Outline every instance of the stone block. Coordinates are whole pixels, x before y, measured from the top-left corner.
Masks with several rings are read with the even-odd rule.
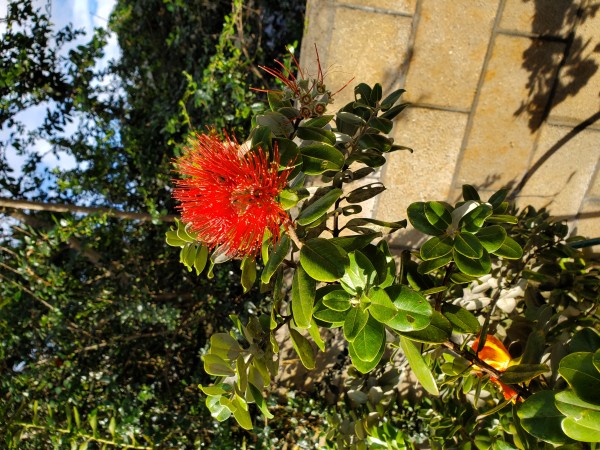
[[[581,21],[575,29],[575,35],[566,61],[560,71],[553,107],[550,114],[550,120],[565,121],[575,124],[587,119],[595,114],[600,114],[600,13],[598,12],[593,16],[583,8]],[[593,126],[600,129],[600,116]]]
[[[559,43],[504,35],[497,35],[491,57],[485,74],[476,109],[473,113],[472,125],[455,178],[456,187],[466,184],[472,184],[479,188],[495,190],[509,183],[518,181],[527,170],[535,141],[540,111],[548,100],[549,93],[536,97],[535,101],[529,98],[529,87],[532,81],[530,72],[522,65],[524,52],[533,46],[538,46],[545,49],[545,54],[557,55],[556,47],[563,46]]]
[[[451,1],[423,0],[406,84],[407,98],[412,102],[429,104],[449,108],[467,110],[471,108],[489,42],[498,5],[497,0],[489,0],[474,2],[470,0]]]
[[[575,228],[573,234],[583,236],[589,238],[596,238],[600,237],[600,200],[586,200],[583,204],[577,219]],[[592,252],[600,253],[600,245],[597,245],[592,248]]]
[[[405,219],[407,207],[415,201],[445,200],[449,193],[454,171],[467,121],[467,114],[461,113],[415,107],[407,109],[398,119],[393,136],[397,144],[404,145],[413,149],[415,153],[401,151],[390,154],[382,176],[382,181],[387,189],[379,197],[375,217],[382,220],[395,221]],[[407,237],[400,233],[393,243],[404,243]]]
[[[521,207],[530,204],[537,208],[546,207],[552,215],[575,219],[583,199],[592,180],[597,163],[600,158],[600,131],[584,130],[566,143],[550,156],[531,176],[522,190],[517,203]],[[537,149],[532,159],[532,167],[558,141],[571,130],[571,128],[546,125],[542,131]]]
[[[579,1],[567,0],[506,0],[500,24],[500,29],[519,32],[538,36],[563,37],[567,35],[576,19],[577,10],[579,5]]]

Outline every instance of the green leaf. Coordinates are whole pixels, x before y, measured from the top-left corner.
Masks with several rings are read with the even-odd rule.
[[[422,202],[411,203],[407,209],[408,219],[414,228],[426,234],[436,236],[443,235],[447,227],[440,221],[434,225],[430,223],[425,212],[426,210],[426,203]]]
[[[349,112],[343,111],[339,111],[336,115],[338,119],[350,125],[359,126],[365,125],[366,121],[362,118],[356,115]]]
[[[297,331],[290,327],[290,334],[292,341],[293,346],[295,350],[299,356],[303,365],[308,369],[314,369],[315,365],[315,353],[314,349],[308,340]]]
[[[196,272],[196,275],[198,275],[203,271],[206,266],[208,259],[209,251],[208,247],[202,245],[198,248],[193,262],[193,266]]]
[[[388,287],[394,283],[396,275],[396,263],[389,249],[387,241],[381,240],[376,246],[370,245],[363,249],[362,252],[372,263],[376,270],[377,274],[376,285],[382,288]]]
[[[558,372],[567,382],[572,388],[575,393],[584,401],[600,405],[600,389],[597,388],[600,386],[600,372],[595,366],[593,362],[593,354],[590,352],[579,352],[570,354],[563,358],[560,362]]]
[[[358,142],[358,147],[363,150],[372,149],[377,151],[381,153],[385,153],[391,150],[393,142],[391,138],[378,134],[365,134],[361,136]]]
[[[439,396],[439,391],[436,384],[435,379],[425,360],[413,342],[405,337],[401,336],[400,339],[400,344],[402,349],[413,372],[418,380],[426,391],[435,396]]]
[[[484,224],[487,218],[492,215],[492,210],[490,206],[486,204],[481,204],[476,207],[467,213],[460,219],[459,224],[462,229],[469,232],[477,232]]]
[[[396,105],[392,107],[379,117],[386,119],[391,120],[393,119],[411,104],[407,103],[401,103],[403,104]]]
[[[562,429],[567,436],[578,441],[589,442],[600,442],[600,427],[598,426],[598,422],[592,422],[588,420],[584,421],[570,417],[566,417],[562,423]]]
[[[300,148],[303,163],[302,170],[308,175],[318,175],[328,171],[338,171],[342,169],[345,161],[344,156],[338,149],[328,144],[321,143],[304,146]]]
[[[418,292],[405,285],[393,285],[385,289],[397,311],[396,315],[385,323],[392,329],[402,332],[407,332],[425,329],[431,323],[433,310],[427,299]]]
[[[370,362],[375,360],[379,353],[382,343],[385,343],[385,329],[383,325],[372,317],[367,313],[368,320],[364,326],[359,330],[357,334],[351,342],[354,351],[359,359],[365,362]],[[344,332],[346,327],[344,325]]]
[[[442,313],[453,326],[455,330],[465,333],[478,333],[481,327],[476,317],[469,311],[457,305],[445,304],[442,308]]]
[[[399,89],[395,91],[394,91],[387,96],[383,99],[380,105],[380,109],[384,112],[390,109],[399,99],[405,91],[404,89]]]
[[[465,201],[474,200],[478,202],[481,200],[479,195],[477,191],[473,186],[466,184],[462,186],[462,194]]]
[[[385,350],[386,345],[385,338],[381,343],[380,347],[374,358],[370,361],[364,361],[358,357],[353,343],[348,343],[348,348],[349,354],[351,358],[353,366],[361,373],[366,374],[372,371],[379,363],[382,357]]]
[[[283,99],[283,92],[279,91],[269,90],[267,93],[267,98],[269,106],[272,111],[278,111],[276,110],[283,107],[287,107],[291,106],[291,102],[289,100],[285,101]]]
[[[373,128],[385,134],[390,133],[393,127],[393,122],[389,119],[378,117],[374,117],[368,121],[368,126]]]
[[[536,377],[550,370],[545,364],[520,364],[518,365],[508,367],[505,372],[503,372],[500,378],[501,381],[507,384],[514,384],[527,382]]]
[[[401,332],[401,334],[407,337],[411,340],[426,343],[443,343],[448,340],[452,332],[452,326],[448,320],[438,311],[432,311],[431,322],[424,329],[406,332]]]
[[[467,232],[461,232],[454,238],[454,249],[461,254],[468,258],[472,258],[477,259],[483,256],[484,249],[476,236],[471,233]]]
[[[344,274],[340,280],[342,287],[350,293],[355,294],[365,292],[372,286],[374,285],[377,275],[375,269],[368,258],[361,252],[357,250],[348,254],[349,263],[345,268]]]
[[[556,394],[555,398],[557,407],[562,414],[576,418],[592,419],[600,428],[600,405],[587,402],[583,400],[572,390],[566,390]]]
[[[168,230],[165,235],[166,239],[166,243],[171,246],[178,247],[183,247],[187,242],[179,238],[176,231],[174,230]]]
[[[252,139],[251,142],[251,148],[259,147],[264,151],[270,152],[272,148],[272,133],[270,128],[263,126],[258,125],[254,129],[251,134]]]
[[[343,311],[339,311],[331,309],[324,305],[323,301],[321,300],[315,304],[315,307],[313,313],[313,317],[318,320],[336,326],[342,326],[348,313],[348,310]]]
[[[320,238],[316,238],[305,242],[300,252],[300,263],[309,276],[318,281],[331,282],[338,280],[345,274],[345,268],[349,263],[348,254],[326,239]]]
[[[490,203],[491,204],[493,209],[495,209],[499,207],[505,199],[508,194],[508,189],[504,188],[502,189],[501,189],[495,193],[488,199],[488,203]]]
[[[564,434],[561,428],[561,424],[564,418],[565,418],[555,406],[554,392],[546,390],[534,394],[525,401],[518,410],[518,415],[521,425],[528,433],[537,438],[555,445],[561,444],[569,442],[569,438]]]
[[[336,141],[336,136],[332,131],[326,130],[322,128],[312,127],[304,125],[299,127],[296,134],[300,138],[304,140],[308,140],[320,142],[323,142],[334,145]]]
[[[442,257],[430,260],[424,261],[418,265],[417,272],[422,275],[430,273],[446,265],[452,261],[452,254],[449,254]]]
[[[309,327],[311,323],[316,290],[316,281],[307,274],[304,269],[300,266],[295,271],[292,284],[292,297],[291,302],[293,317],[298,328],[305,329]]]
[[[210,338],[210,354],[213,354],[221,358],[226,361],[232,361],[238,358],[242,350],[237,340],[227,333],[215,333]]]
[[[506,237],[500,248],[493,252],[496,255],[506,259],[520,259],[523,254],[523,250],[519,244],[516,241],[509,237]]]
[[[435,236],[426,242],[421,246],[420,255],[423,260],[431,260],[435,259],[440,258],[447,255],[452,252],[454,241],[452,237],[448,236],[441,237]]]
[[[518,218],[514,216],[510,215],[504,215],[494,214],[489,217],[485,220],[489,223],[503,223],[514,224],[518,223]]]
[[[376,287],[369,292],[369,299],[371,302],[369,306],[369,312],[378,321],[385,324],[390,321],[392,321],[399,311],[397,309],[384,289]]]
[[[283,262],[291,248],[291,242],[290,238],[286,235],[284,235],[277,244],[274,250],[270,255],[268,260],[263,270],[261,276],[261,280],[263,284],[268,284],[271,278],[276,271]]]
[[[323,115],[323,116],[312,118],[308,120],[303,123],[303,126],[310,127],[314,127],[321,128],[328,124],[333,120],[334,116],[334,115]]]
[[[235,419],[241,427],[247,430],[252,430],[253,427],[251,418],[248,410],[248,406],[244,399],[236,395],[232,403],[234,407],[233,414]]]
[[[592,358],[593,364],[598,371],[600,371],[600,348],[593,354]]]
[[[319,349],[324,352],[325,350],[325,344],[322,338],[320,333],[319,328],[314,319],[313,320],[312,318],[310,327],[308,329],[310,335],[313,339]]]
[[[374,149],[368,148],[370,149],[358,149],[353,151],[348,157],[346,161],[347,165],[350,165],[355,162],[359,162],[373,168],[379,167],[383,166],[386,162],[385,156],[382,156],[381,152]]]
[[[212,417],[221,422],[225,421],[231,416],[231,412],[229,408],[221,403],[221,395],[208,395],[205,403],[207,407],[210,412]]]
[[[203,393],[209,396],[216,396],[229,393],[231,390],[231,385],[223,383],[218,384],[211,386],[207,386],[199,385],[199,387]]]
[[[343,330],[345,338],[350,342],[354,341],[356,337],[362,330],[366,325],[369,318],[369,313],[363,310],[361,307],[357,306],[350,309],[347,314],[344,323]]]
[[[362,186],[350,192],[344,199],[349,203],[359,203],[370,199],[376,196],[385,191],[385,187],[382,183],[378,182]]]
[[[248,388],[256,404],[266,419],[271,419],[275,417],[271,414],[268,408],[260,390],[255,386],[251,383],[249,383]]]
[[[294,131],[294,127],[289,118],[279,112],[267,111],[263,114],[255,116],[257,125],[261,125],[270,129],[274,136],[281,137],[289,137]]]
[[[210,375],[217,376],[231,376],[235,375],[235,372],[227,362],[220,357],[214,354],[207,354],[202,357],[204,364],[204,371]]]
[[[343,192],[340,188],[333,188],[301,211],[297,219],[297,224],[304,226],[310,224],[326,214],[329,209],[339,198]]]
[[[569,343],[569,353],[582,352],[594,352],[598,349],[600,349],[600,335],[592,328],[583,328],[575,333],[571,339]]]
[[[369,98],[369,104],[375,106],[381,100],[382,96],[382,88],[380,83],[376,83],[373,87]]]
[[[457,251],[455,246],[453,253],[453,258],[458,269],[462,272],[468,275],[477,277],[485,275],[489,273],[491,269],[491,260],[487,251],[483,250],[481,258],[476,259],[470,258]]]
[[[482,228],[475,234],[483,246],[488,252],[493,253],[501,247],[507,236],[507,234],[504,228],[498,225],[493,225]]]
[[[323,304],[328,308],[335,311],[347,311],[351,306],[351,300],[355,297],[342,289],[336,289],[326,294],[322,299]]]
[[[332,238],[328,240],[340,248],[341,248],[347,252],[351,252],[357,250],[362,250],[366,246],[374,239],[378,237],[381,237],[381,233],[375,232],[370,232],[372,233],[351,236],[347,236]]]
[[[250,257],[246,257],[242,260],[241,269],[241,282],[243,289],[244,293],[246,293],[250,290],[254,283],[256,279],[257,273],[256,266],[256,262],[254,258]]]

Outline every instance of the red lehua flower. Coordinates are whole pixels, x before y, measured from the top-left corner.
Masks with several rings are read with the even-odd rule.
[[[482,349],[476,355],[484,362],[498,371],[503,372],[508,368],[512,358],[504,345],[499,339],[492,335],[488,335]],[[506,400],[512,399],[514,403],[517,396],[517,392],[509,386],[494,377],[490,377],[490,380],[494,383],[499,386]],[[477,337],[472,345],[472,349],[477,352],[479,345],[479,337]]]
[[[276,148],[273,155],[273,161],[269,161],[266,154],[260,149],[244,153],[236,141],[227,136],[224,143],[218,136],[202,134],[197,136],[186,148],[186,153],[175,162],[176,169],[184,178],[177,181],[173,196],[178,200],[183,222],[189,224],[191,231],[197,233],[198,239],[211,249],[218,247],[227,255],[233,257],[255,257],[261,247],[265,231],[270,231],[274,243],[280,238],[280,226],[289,224],[289,217],[277,200],[277,196],[285,187],[290,170],[279,171],[279,156]]]

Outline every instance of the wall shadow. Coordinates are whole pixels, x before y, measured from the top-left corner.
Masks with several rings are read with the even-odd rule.
[[[600,12],[600,2],[589,0],[582,0],[578,2],[571,0],[521,0],[525,3],[534,1],[535,9],[531,32],[541,38],[532,40],[532,45],[524,52],[522,65],[530,74],[528,84],[528,97],[514,113],[516,117],[524,113],[529,116],[529,126],[532,133],[536,131],[548,116],[551,110],[569,97],[574,97],[598,70],[598,63],[591,58],[592,53],[600,53],[600,45],[591,48],[592,41],[577,34],[578,27]],[[558,43],[550,46],[549,42]]]

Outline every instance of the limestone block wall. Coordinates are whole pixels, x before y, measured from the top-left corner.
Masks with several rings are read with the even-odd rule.
[[[349,87],[336,95],[336,106],[341,106],[352,99],[354,86],[359,82],[382,83],[385,93],[398,88],[406,89],[405,99],[413,105],[396,120],[394,135],[396,142],[414,149],[414,153],[398,152],[389,156],[387,165],[377,176],[388,188],[372,206],[372,216],[385,220],[406,219],[406,208],[411,202],[426,200],[457,200],[464,182],[490,193],[507,185],[518,191],[517,204],[548,208],[553,215],[567,220],[574,233],[594,237],[600,236],[600,3],[590,0],[308,0],[301,65],[316,74],[314,44],[318,47],[322,67],[326,70],[326,84],[334,91],[355,76]],[[409,231],[391,243],[408,246],[419,237]]]

